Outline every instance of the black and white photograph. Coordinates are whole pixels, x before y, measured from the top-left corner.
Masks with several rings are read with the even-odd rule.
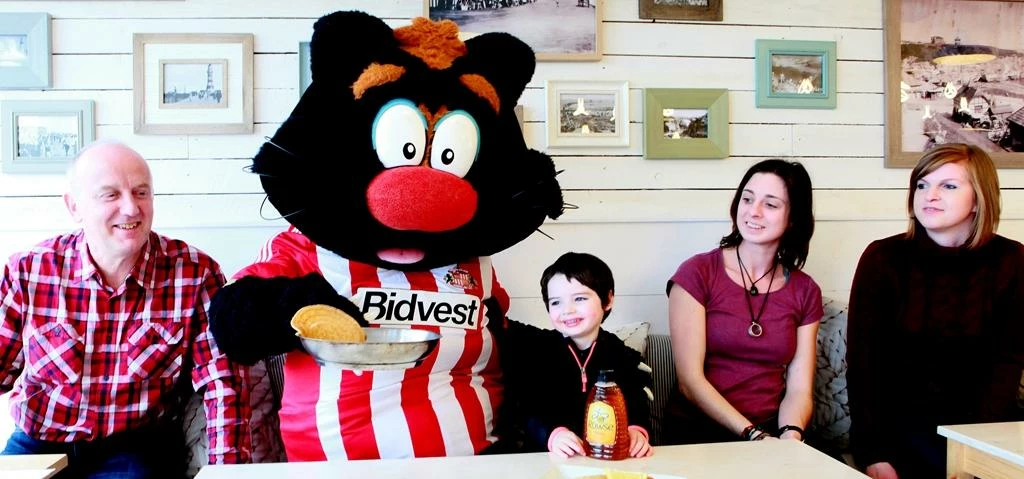
[[[559,134],[580,135],[616,135],[615,103],[616,99],[615,94],[561,92],[559,96]]]
[[[658,5],[681,6],[708,6],[708,0],[653,0],[654,4]]]
[[[545,82],[546,107],[545,117],[548,147],[621,147],[628,146],[630,141],[629,124],[629,83],[625,81],[553,81],[549,80]]]
[[[225,91],[227,68],[227,59],[194,60],[190,59],[161,61],[161,75],[162,95],[161,108],[222,108],[227,107],[227,96]]]
[[[823,93],[822,82],[823,78],[822,71],[822,57],[818,55],[780,54],[771,54],[771,92],[776,93],[809,94],[819,94]]]
[[[526,42],[535,52],[538,60],[598,60],[600,56],[598,30],[599,20],[596,0],[429,0],[429,17],[433,20],[452,20],[458,25],[461,32],[476,34],[491,32],[507,32]]]
[[[0,34],[0,67],[19,67],[24,65],[28,58],[27,35],[18,35]]]
[[[644,19],[688,20],[709,21],[723,21],[722,0],[638,0],[639,18]]]
[[[93,100],[10,100],[0,101],[0,118],[10,120],[0,124],[0,166],[4,174],[61,174],[83,146],[93,141],[95,129]]]
[[[900,60],[899,93],[888,99],[901,101],[901,152],[920,152],[943,143],[966,143],[976,145],[991,153],[1024,152],[1024,38],[1018,29],[997,28],[993,23],[996,18],[1000,24],[1021,25],[1024,21],[1024,3],[1000,1],[983,2],[951,0],[903,0],[900,31]]]
[[[664,138],[674,140],[680,139],[695,138],[706,139],[708,136],[708,109],[662,108]]]
[[[16,116],[16,137],[17,141],[16,156],[22,158],[67,158],[74,157],[80,149],[82,144],[80,133],[80,117],[76,114],[58,114],[24,114]]]

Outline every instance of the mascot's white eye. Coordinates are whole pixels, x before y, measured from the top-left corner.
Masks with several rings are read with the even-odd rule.
[[[430,167],[450,173],[463,178],[474,163],[479,151],[480,137],[479,129],[473,117],[464,111],[458,110],[447,114],[436,123],[431,149]]]
[[[427,123],[421,112],[411,101],[404,99],[396,99],[385,104],[378,113],[373,123],[372,135],[374,148],[381,163],[387,168],[418,165],[422,161],[426,143],[426,133]]]

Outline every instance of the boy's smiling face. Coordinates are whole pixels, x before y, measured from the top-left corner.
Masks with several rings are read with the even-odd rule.
[[[565,336],[573,339],[579,348],[586,349],[593,343],[597,336],[606,311],[611,310],[613,298],[610,294],[607,303],[602,305],[602,300],[594,290],[580,283],[574,279],[569,279],[564,275],[558,274],[553,276],[547,285],[548,301],[546,306],[554,328]]]

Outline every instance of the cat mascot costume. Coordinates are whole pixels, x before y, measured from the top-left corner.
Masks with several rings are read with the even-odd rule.
[[[268,199],[292,226],[269,240],[254,263],[244,268],[212,299],[211,327],[219,347],[235,360],[248,365],[272,355],[285,354],[281,431],[289,461],[473,455],[494,444],[495,412],[503,399],[494,328],[501,328],[510,297],[498,282],[489,257],[527,238],[547,217],[556,218],[563,211],[562,197],[551,158],[527,148],[513,109],[534,71],[535,57],[527,44],[505,33],[489,33],[461,42],[455,23],[417,18],[408,26],[393,30],[381,20],[360,12],[335,12],[316,21],[311,44],[312,83],[284,123],[253,159],[252,172],[259,175]],[[354,371],[319,365],[304,350],[289,323],[296,310],[311,304],[328,304],[348,312],[369,327],[414,328],[437,332],[442,336],[436,349],[418,366],[397,370]]]

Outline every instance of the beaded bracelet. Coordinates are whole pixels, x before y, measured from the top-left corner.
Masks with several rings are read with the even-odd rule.
[[[752,424],[743,429],[741,437],[748,441],[753,441],[762,440],[769,435],[757,425]]]
[[[748,440],[752,432],[756,429],[757,429],[757,425],[751,424],[749,425],[743,429],[740,435],[743,439]]]

